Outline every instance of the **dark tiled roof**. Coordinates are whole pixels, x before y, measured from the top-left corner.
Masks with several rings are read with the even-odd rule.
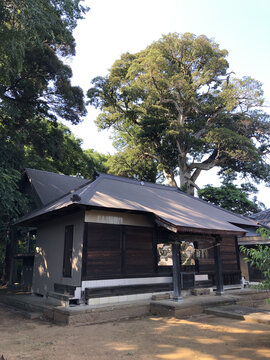
[[[40,200],[43,205],[46,205],[51,202],[55,200],[74,189],[89,182],[90,181],[82,178],[70,176],[39,170],[27,168],[26,170],[26,174],[28,178]]]
[[[251,219],[257,220],[258,223],[262,225],[264,225],[270,227],[270,209],[266,209],[268,210],[265,210],[250,216]]]
[[[86,184],[42,208],[20,219],[18,223],[25,224],[52,212],[56,212],[67,208],[73,206],[83,205],[91,207],[96,207],[112,209],[137,211],[154,214],[159,219],[179,229],[185,229],[206,231],[207,230],[225,232],[245,232],[240,226],[255,226],[256,222],[244,216],[238,215],[188,195],[176,188],[148,183],[140,182],[135,180],[103,174],[99,174],[101,175],[93,182]]]

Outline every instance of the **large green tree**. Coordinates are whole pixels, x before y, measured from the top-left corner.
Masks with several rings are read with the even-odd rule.
[[[42,0],[38,1],[24,0],[0,0],[0,135],[0,141],[4,147],[12,147],[14,153],[20,154],[20,161],[12,165],[15,169],[21,171],[25,166],[24,155],[29,145],[37,148],[38,152],[45,145],[50,146],[48,140],[46,144],[47,121],[51,121],[55,128],[58,120],[62,118],[76,124],[86,112],[82,89],[71,84],[72,70],[64,63],[64,59],[75,54],[75,41],[72,34],[77,22],[86,10],[81,4],[82,0],[58,0],[54,1]],[[6,158],[2,152],[0,158],[0,165],[3,172],[8,166]],[[44,135],[41,130],[45,130]]]
[[[65,62],[67,58],[75,54],[75,41],[72,34],[77,22],[87,10],[82,4],[82,0],[42,0],[38,1],[26,0],[0,0],[0,183],[0,246],[5,247],[10,238],[10,226],[12,219],[17,217],[25,211],[27,203],[21,196],[19,189],[19,181],[24,168],[35,163],[38,167],[47,169],[53,160],[59,163],[51,166],[64,173],[69,159],[62,154],[64,149],[69,149],[69,156],[71,146],[77,147],[76,141],[57,125],[58,120],[62,118],[76,124],[86,113],[83,92],[78,86],[71,86],[72,70]],[[69,147],[64,142],[71,142]],[[64,163],[60,164],[62,155]],[[65,146],[60,152],[61,145]]]
[[[72,86],[70,81],[72,74],[71,69],[62,61],[67,57],[75,54],[75,41],[72,35],[72,31],[85,10],[80,4],[82,0],[61,0],[55,1],[41,0],[37,2],[29,0],[0,0],[0,7],[0,94],[1,104],[0,111],[1,121],[7,126],[16,128],[18,132],[23,132],[35,114],[52,118],[61,117],[74,123],[78,123],[81,116],[85,114],[85,109],[82,90],[78,87]]]
[[[119,151],[115,154],[109,157],[106,164],[108,168],[107,172],[114,175],[127,177],[135,179],[141,181],[146,181],[154,183],[158,181],[163,180],[162,174],[159,170],[157,162],[151,158],[145,158],[144,153],[140,151],[137,147],[130,147],[127,149],[122,150],[119,147]]]
[[[1,163],[0,180],[0,278],[2,273],[1,269],[4,261],[5,253],[7,254],[6,264],[3,278],[9,275],[10,260],[11,256],[10,252],[15,251],[15,249],[9,247],[5,250],[11,239],[11,234],[16,235],[19,239],[23,250],[24,240],[24,233],[22,229],[11,230],[12,220],[18,217],[24,213],[32,210],[32,201],[23,194],[20,187],[20,183],[22,172],[20,171],[21,163],[26,167],[55,172],[70,175],[82,176],[88,179],[92,179],[96,171],[107,172],[107,163],[108,157],[91,149],[87,150],[82,150],[82,140],[74,137],[70,130],[64,125],[52,122],[46,119],[42,119],[31,122],[34,130],[29,136],[24,136],[24,152],[19,152],[17,146],[12,142],[0,141],[0,148],[1,158],[6,160]]]
[[[198,191],[199,198],[228,210],[244,215],[251,215],[265,209],[264,204],[260,203],[254,195],[252,199],[248,198],[252,194],[256,193],[257,189],[251,184],[241,184],[239,187],[232,182],[228,181],[224,181],[220,187],[215,187],[208,184]]]
[[[93,86],[88,90],[89,103],[100,109],[101,113],[96,122],[101,129],[114,128],[116,140],[121,141],[123,154],[139,153],[157,163],[170,185],[176,185],[175,177],[180,177],[180,187],[193,194],[196,182],[202,171],[217,167],[225,171],[230,168],[244,176],[250,176],[256,181],[269,180],[269,167],[264,160],[269,151],[269,118],[261,109],[264,103],[262,85],[248,76],[238,80],[229,69],[226,50],[221,50],[215,42],[205,36],[198,36],[188,33],[182,35],[172,34],[163,37],[142,51],[134,54],[127,53],[114,63],[107,76],[95,78],[92,82]]]

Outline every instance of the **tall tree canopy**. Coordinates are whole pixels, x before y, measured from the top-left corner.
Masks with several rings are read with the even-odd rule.
[[[33,131],[30,136],[25,136],[24,141],[24,151],[20,152],[14,142],[0,142],[0,152],[1,156],[0,173],[0,280],[3,261],[5,256],[5,248],[10,239],[10,227],[13,218],[17,218],[24,213],[31,210],[32,201],[23,194],[20,187],[20,181],[22,177],[22,173],[21,166],[70,175],[82,176],[88,179],[93,178],[95,171],[99,171],[106,172],[108,167],[106,163],[109,157],[99,153],[91,149],[87,150],[82,150],[82,140],[75,137],[66,126],[52,122],[46,119],[42,119],[35,122],[32,120]],[[21,241],[23,239],[23,235],[19,230],[15,230]],[[7,269],[5,275],[9,272]],[[9,263],[6,262],[8,268]]]
[[[78,87],[72,85],[70,80],[72,75],[71,69],[64,62],[64,58],[75,54],[75,43],[72,32],[77,22],[87,9],[81,5],[82,0],[57,0],[53,1],[47,0],[34,1],[28,0],[0,0],[0,144],[1,148],[0,157],[0,173],[8,179],[10,175],[13,182],[15,172],[21,172],[27,164],[27,152],[31,149],[36,149],[38,153],[46,152],[48,147],[53,148],[49,141],[48,130],[52,136],[52,130],[57,128],[56,122],[59,117],[77,124],[86,112],[82,90]],[[50,120],[52,125],[47,125]]]
[[[248,198],[252,194],[256,193],[257,189],[253,185],[249,184],[242,184],[239,186],[236,185],[231,181],[224,180],[220,187],[215,187],[208,184],[198,191],[199,198],[228,210],[244,215],[251,215],[259,212],[265,209],[265,205],[257,200],[256,196],[253,196],[252,200]]]
[[[36,164],[38,168],[48,170],[53,169],[66,173],[68,168],[71,174],[82,151],[79,143],[67,130],[56,123],[61,118],[77,124],[86,113],[82,88],[71,84],[72,70],[64,61],[69,57],[75,54],[75,41],[72,34],[77,22],[87,10],[82,4],[82,0],[0,0],[0,250],[7,244],[10,225],[12,220],[24,212],[26,204],[19,191],[19,181],[24,168],[32,164]]]
[[[162,174],[158,168],[158,164],[150,158],[145,158],[143,154],[136,148],[129,148],[127,151],[126,149],[122,151],[120,150],[114,155],[109,157],[106,164],[108,168],[107,172],[114,175],[122,176],[126,177],[133,178],[140,181],[146,181],[154,183],[158,181],[161,177],[163,180]]]
[[[101,129],[114,128],[117,141],[122,143],[124,152],[128,157],[133,152],[153,160],[162,170],[170,185],[174,185],[176,175],[180,176],[180,186],[193,195],[197,179],[202,171],[220,166],[221,171],[231,169],[245,176],[250,176],[256,181],[269,180],[269,167],[264,160],[269,151],[269,118],[261,109],[264,103],[262,85],[257,81],[249,77],[239,79],[229,72],[229,65],[226,59],[227,51],[221,50],[215,42],[205,36],[198,36],[188,33],[182,35],[172,34],[164,36],[141,52],[133,54],[127,53],[114,63],[107,77],[96,77],[92,82],[93,86],[88,91],[89,103],[102,110],[97,120],[98,125]]]
[[[86,9],[80,5],[81,0],[58,0],[54,1],[44,0],[37,1],[25,0],[0,0],[0,99],[1,103],[0,112],[1,120],[4,125],[13,125],[22,132],[34,115],[46,116],[54,119],[61,117],[74,123],[78,123],[81,116],[85,114],[85,109],[82,90],[78,87],[72,86],[70,81],[72,74],[70,67],[64,64],[63,59],[68,56],[75,54],[75,41],[72,35],[72,31],[76,25],[77,20],[81,18]]]
[[[71,84],[72,73],[70,67],[63,62],[65,58],[75,54],[75,43],[72,32],[77,22],[87,10],[81,4],[82,0],[42,0],[38,1],[24,0],[0,0],[0,148],[0,173],[8,179],[9,174],[14,181],[14,172],[21,172],[28,163],[27,154],[31,149],[35,149],[40,155],[43,150],[44,158],[47,150],[51,151],[53,146],[50,142],[53,130],[59,135],[61,131],[56,130],[57,126],[56,122],[60,117],[77,124],[86,112],[82,89]],[[47,122],[51,120],[51,126]]]

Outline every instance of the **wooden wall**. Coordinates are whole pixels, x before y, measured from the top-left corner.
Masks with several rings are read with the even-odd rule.
[[[136,227],[132,226],[128,226],[124,228],[125,246],[125,269],[126,274],[130,275],[141,274],[153,274],[155,271],[154,256],[153,229],[151,228]]]
[[[150,276],[155,274],[155,254],[154,233],[153,228],[132,226],[104,224],[86,223],[87,231],[85,245],[85,250],[86,262],[83,276],[84,280],[88,279],[111,278],[123,277]]]
[[[165,266],[157,267],[157,243],[167,243],[170,239],[170,232],[161,228],[156,229],[148,227],[123,225],[92,223],[86,223],[86,230],[84,248],[84,254],[85,262],[83,268],[83,280],[110,278],[132,277],[155,276],[167,276],[172,274],[172,268]],[[240,277],[240,270],[239,261],[237,257],[237,248],[235,245],[235,238],[231,236],[222,237],[221,250],[222,266],[224,274],[238,274]],[[193,271],[199,274],[210,274],[210,278],[214,279],[215,273],[214,250],[212,247],[208,252],[208,257],[197,259],[196,267],[182,268],[181,271]],[[183,235],[183,240],[188,241],[193,241],[198,249],[203,249],[208,248],[214,245],[215,241],[214,237],[199,235]],[[227,281],[225,275],[225,283],[235,281],[231,279]]]
[[[222,236],[222,239],[220,247],[220,251],[222,263],[222,267],[223,279],[224,285],[239,284],[241,279],[240,262],[238,254],[238,249],[235,238],[234,236]],[[214,248],[210,248],[208,252],[208,257],[203,259],[198,259],[198,273],[203,274],[208,274],[210,280],[215,284],[215,269],[214,252]],[[201,249],[213,246],[216,240],[209,238],[202,239],[198,240],[198,248]]]
[[[222,237],[221,248],[222,267],[224,272],[236,272],[240,270],[240,260],[237,256],[238,246],[237,248],[235,237],[231,236]]]
[[[121,226],[112,225],[94,224],[88,224],[87,234],[86,255],[87,259],[86,266],[86,278],[90,277],[97,278],[101,276],[116,276],[121,274],[122,250],[122,237]]]

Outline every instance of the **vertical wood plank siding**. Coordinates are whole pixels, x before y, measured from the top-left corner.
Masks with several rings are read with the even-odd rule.
[[[87,242],[85,245],[86,249],[86,269],[83,278],[85,279],[110,277],[152,275],[155,273],[155,267],[154,256],[156,244],[153,244],[153,229],[145,227],[127,226],[91,223],[87,223]]]
[[[157,266],[157,243],[168,243],[169,239],[169,231],[158,228],[141,227],[125,225],[118,225],[94,223],[86,223],[85,237],[87,241],[84,245],[86,260],[85,271],[83,276],[84,280],[107,278],[133,277],[154,276],[167,276],[172,274],[171,267],[161,266]],[[223,273],[239,273],[234,236],[222,237],[221,249],[220,247]],[[214,249],[209,249],[207,257],[198,259],[196,268],[192,270],[199,274],[210,274],[215,275]],[[214,244],[215,240],[209,236],[191,235],[184,235],[182,240],[196,242],[197,249],[204,249],[210,247]]]
[[[224,272],[236,272],[239,270],[238,265],[236,250],[235,245],[235,239],[232,235],[231,237],[222,237],[221,248],[220,247],[221,252],[222,266]]]
[[[129,275],[142,274],[146,274],[150,275],[154,273],[155,269],[154,265],[154,261],[153,236],[153,228],[145,228],[129,226],[126,226],[125,240],[126,248],[125,256],[126,260],[126,274]]]
[[[93,224],[88,224],[87,237],[87,257],[86,276],[88,277],[111,276],[116,276],[121,274],[122,254],[122,227],[115,225]]]

